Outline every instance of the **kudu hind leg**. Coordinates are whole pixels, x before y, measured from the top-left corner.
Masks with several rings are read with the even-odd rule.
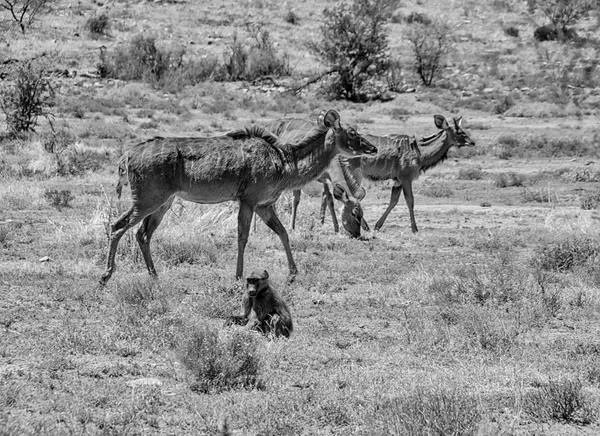
[[[403,184],[403,192],[404,196],[409,212],[411,224],[411,228],[413,233],[417,233],[418,231],[414,213],[414,198],[412,188],[412,183],[407,182]]]
[[[323,191],[321,209],[321,223],[324,224],[325,218],[325,212],[328,207],[330,212],[335,233],[339,233],[339,224],[337,218],[333,197],[330,187],[327,183],[323,183]]]
[[[292,282],[293,281],[298,270],[293,258],[289,241],[289,237],[285,228],[282,224],[277,216],[273,205],[263,207],[257,207],[255,211],[263,220],[267,225],[270,228],[279,236],[284,248],[288,262],[289,269],[288,282]]]
[[[156,211],[150,215],[146,216],[136,234],[136,238],[148,270],[151,276],[157,276],[150,249],[150,242],[153,234],[160,224],[166,213],[173,203],[173,198],[164,204]]]
[[[236,271],[236,279],[240,279],[243,277],[244,257],[245,248],[246,246],[250,231],[251,224],[254,213],[252,206],[245,203],[239,202],[238,225],[238,251]]]
[[[395,206],[397,205],[401,191],[402,191],[402,185],[397,185],[399,186],[394,185],[391,192],[390,202],[385,212],[377,222],[375,226],[375,230],[379,230],[383,225],[388,216]]]
[[[101,277],[100,282],[101,286],[105,285],[112,275],[115,265],[115,258],[118,245],[121,238],[125,233],[128,230],[141,221],[143,217],[137,213],[134,207],[133,207],[119,217],[117,220],[111,227],[109,251],[107,259],[107,266],[105,271]]]

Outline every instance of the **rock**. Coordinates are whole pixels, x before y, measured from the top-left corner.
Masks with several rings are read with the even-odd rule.
[[[141,379],[131,380],[126,383],[128,387],[134,388],[144,386],[161,386],[163,382],[156,378],[139,378]]]
[[[49,256],[45,256],[41,258],[40,257],[39,262],[50,262],[52,260]]]

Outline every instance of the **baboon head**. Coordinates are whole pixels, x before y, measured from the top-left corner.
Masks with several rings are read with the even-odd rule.
[[[340,121],[340,117],[338,112],[334,110],[324,111],[320,112],[318,124],[332,130],[332,138],[341,154],[349,156],[374,155],[377,153],[377,148],[362,136],[353,127],[342,125]]]
[[[459,148],[465,146],[475,146],[475,143],[469,136],[461,127],[462,121],[462,117],[456,118],[453,119],[454,123],[454,128],[451,128],[445,118],[441,115],[434,115],[434,119],[436,127],[447,131],[449,135],[453,138],[455,145]]]
[[[265,269],[262,273],[254,272],[250,274],[247,278],[247,292],[250,297],[256,297],[258,294],[269,286],[268,280],[269,276],[268,272]]]
[[[337,200],[342,202],[343,206],[341,214],[342,225],[351,236],[358,239],[361,235],[361,225],[363,221],[363,210],[359,201],[349,196],[347,191],[343,186],[338,183],[335,183],[333,194]]]

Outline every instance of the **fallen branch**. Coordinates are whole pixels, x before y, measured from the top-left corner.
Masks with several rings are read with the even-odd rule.
[[[306,87],[319,81],[330,74],[338,72],[338,69],[332,69],[310,80],[304,84],[298,87],[293,89],[294,94],[297,94],[302,91]]]

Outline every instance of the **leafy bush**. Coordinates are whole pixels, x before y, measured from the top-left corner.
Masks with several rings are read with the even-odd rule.
[[[106,35],[110,24],[108,15],[106,13],[102,13],[91,17],[86,21],[85,28],[87,30],[93,35]]]
[[[586,210],[591,210],[596,208],[600,203],[600,190],[596,190],[592,191],[588,191],[582,194],[580,198],[581,209]]]
[[[509,26],[509,27],[504,28],[504,33],[509,36],[514,37],[518,37],[519,35],[519,29],[513,26]]]
[[[582,383],[578,380],[567,380],[551,381],[540,385],[533,391],[526,394],[524,399],[523,406],[524,411],[539,421],[544,422],[551,420],[569,423],[590,424],[596,417],[597,413],[591,401],[582,389]]]
[[[225,68],[229,80],[254,80],[260,77],[270,75],[289,75],[289,60],[287,55],[280,56],[276,51],[270,39],[270,35],[268,31],[262,28],[258,28],[253,33],[255,44],[248,48],[238,39],[237,34],[234,34],[233,40],[229,47],[229,51],[225,55]]]
[[[532,5],[543,13],[551,22],[553,26],[543,26],[549,29],[543,33],[547,37],[551,35],[550,31],[554,31],[555,39],[562,42],[573,38],[573,34],[568,31],[567,26],[577,21],[597,4],[592,0],[534,0]],[[552,39],[539,39],[536,35],[536,39],[543,41]],[[535,33],[538,34],[539,27]]]
[[[390,0],[354,0],[338,3],[332,8],[324,9],[324,21],[321,27],[321,36],[318,42],[310,43],[309,48],[330,68],[329,73],[335,73],[330,82],[326,85],[326,89],[332,96],[358,102],[365,101],[367,97],[365,88],[369,79],[383,75],[387,71],[388,63],[388,58],[387,54],[388,40],[384,27],[391,14],[391,8],[395,2]]]
[[[16,76],[13,82],[4,82],[0,91],[0,105],[6,117],[6,121],[9,131],[14,133],[34,131],[40,116],[50,117],[49,107],[53,104],[54,96],[54,91],[47,77],[46,67],[41,63],[36,63],[32,61],[25,61],[17,66]]]
[[[416,24],[410,27],[405,36],[412,45],[415,62],[415,70],[425,86],[431,86],[435,79],[439,78],[442,70],[445,65],[445,60],[453,46],[452,33],[452,28],[449,23],[441,21],[436,21],[430,25],[420,24]]]
[[[565,272],[582,265],[591,260],[597,259],[600,252],[600,242],[596,239],[586,236],[569,236],[557,241],[543,246],[537,249],[531,263],[545,270]]]
[[[415,391],[404,396],[392,400],[380,406],[380,412],[386,428],[384,434],[393,435],[432,436],[461,435],[465,436],[477,434],[478,424],[481,418],[475,397],[458,389],[439,389],[418,387]]]
[[[426,26],[429,25],[433,24],[433,20],[426,15],[425,13],[416,12],[412,11],[406,18],[406,22],[410,24],[414,23],[426,25]]]
[[[290,24],[292,24],[294,25],[299,23],[299,16],[291,9],[287,11],[284,17],[284,21]]]
[[[44,197],[48,202],[52,206],[56,208],[60,211],[65,207],[71,207],[71,201],[75,198],[70,190],[58,190],[54,189],[50,190],[46,189],[44,193]]]
[[[202,393],[217,393],[233,389],[264,389],[264,383],[259,376],[260,360],[258,350],[259,344],[257,335],[247,331],[236,329],[231,332],[231,336],[222,338],[217,331],[206,328],[198,328],[192,331],[191,335],[183,347],[180,358],[185,367],[193,374],[194,382],[189,386],[192,390]]]
[[[459,170],[458,180],[480,180],[484,177],[484,173],[481,169],[477,168],[466,168],[468,169],[463,169]]]
[[[496,187],[502,188],[511,187],[518,187],[523,186],[525,179],[523,175],[512,172],[507,173],[501,173],[496,175],[494,183]]]

